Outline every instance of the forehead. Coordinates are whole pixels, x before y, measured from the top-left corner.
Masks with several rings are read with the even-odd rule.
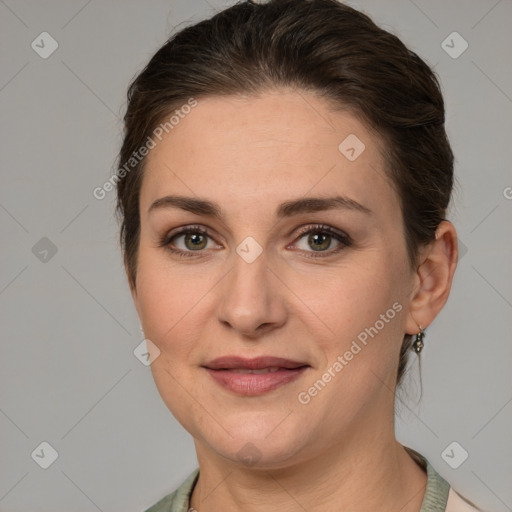
[[[396,198],[385,173],[380,139],[348,110],[332,111],[324,100],[307,91],[280,90],[260,94],[256,96],[228,96],[203,98],[166,133],[147,156],[141,195],[141,209],[165,194],[182,194],[209,197],[221,203],[246,204],[256,201],[261,205],[280,202],[308,194],[319,195],[338,193],[352,198],[363,204],[379,202],[383,208],[396,206]]]

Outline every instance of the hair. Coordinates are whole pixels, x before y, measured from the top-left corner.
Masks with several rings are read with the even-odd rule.
[[[335,108],[348,109],[378,134],[382,142],[386,174],[399,195],[408,260],[412,270],[417,265],[420,247],[434,240],[437,227],[445,217],[453,185],[453,156],[445,130],[444,103],[438,80],[429,66],[394,35],[380,28],[366,15],[335,0],[271,0],[265,3],[240,2],[199,23],[186,27],[173,35],[154,55],[144,69],[132,80],[127,92],[127,109],[124,119],[124,138],[119,156],[120,165],[129,161],[130,167],[117,175],[117,213],[121,223],[120,241],[130,286],[135,289],[140,229],[139,197],[146,158],[133,158],[165,118],[194,98],[233,95],[257,95],[268,90],[291,87],[296,90],[315,92]],[[405,371],[413,336],[406,334],[401,347],[397,378],[398,386]]]

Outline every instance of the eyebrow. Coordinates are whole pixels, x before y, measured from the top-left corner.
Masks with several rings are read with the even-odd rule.
[[[311,213],[321,211],[337,209],[351,210],[363,213],[367,215],[372,215],[373,213],[370,209],[354,200],[340,195],[331,197],[308,197],[284,202],[280,204],[276,211],[277,218],[285,218],[290,217],[304,213]],[[190,212],[197,215],[208,216],[224,220],[224,216],[219,205],[213,202],[207,200],[183,196],[170,195],[154,200],[148,210],[148,214],[160,209],[177,208]]]

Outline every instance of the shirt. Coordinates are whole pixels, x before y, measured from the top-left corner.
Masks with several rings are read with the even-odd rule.
[[[416,457],[427,472],[427,483],[424,496],[421,507],[420,512],[482,512],[476,507],[452,489],[446,480],[441,477],[424,457],[415,452]],[[189,512],[190,504],[190,497],[199,476],[199,468],[197,468],[189,476],[174,492],[166,496],[144,512]]]

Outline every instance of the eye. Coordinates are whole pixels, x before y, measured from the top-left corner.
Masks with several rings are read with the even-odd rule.
[[[306,254],[309,258],[326,257],[335,254],[352,244],[351,237],[329,226],[323,225],[315,225],[302,228],[299,233],[299,236],[293,246]],[[163,237],[158,245],[164,247],[172,253],[180,257],[190,257],[199,256],[203,253],[205,249],[212,249],[219,248],[207,231],[200,226],[188,226]]]
[[[309,226],[302,229],[296,243],[293,245],[300,250],[309,253],[307,257],[317,257],[328,256],[339,252],[353,243],[349,236],[329,226],[321,225]]]
[[[178,231],[166,236],[161,240],[159,245],[166,248],[173,253],[185,257],[196,256],[192,253],[199,253],[206,249],[211,249],[217,247],[206,230],[198,226],[189,226]]]

